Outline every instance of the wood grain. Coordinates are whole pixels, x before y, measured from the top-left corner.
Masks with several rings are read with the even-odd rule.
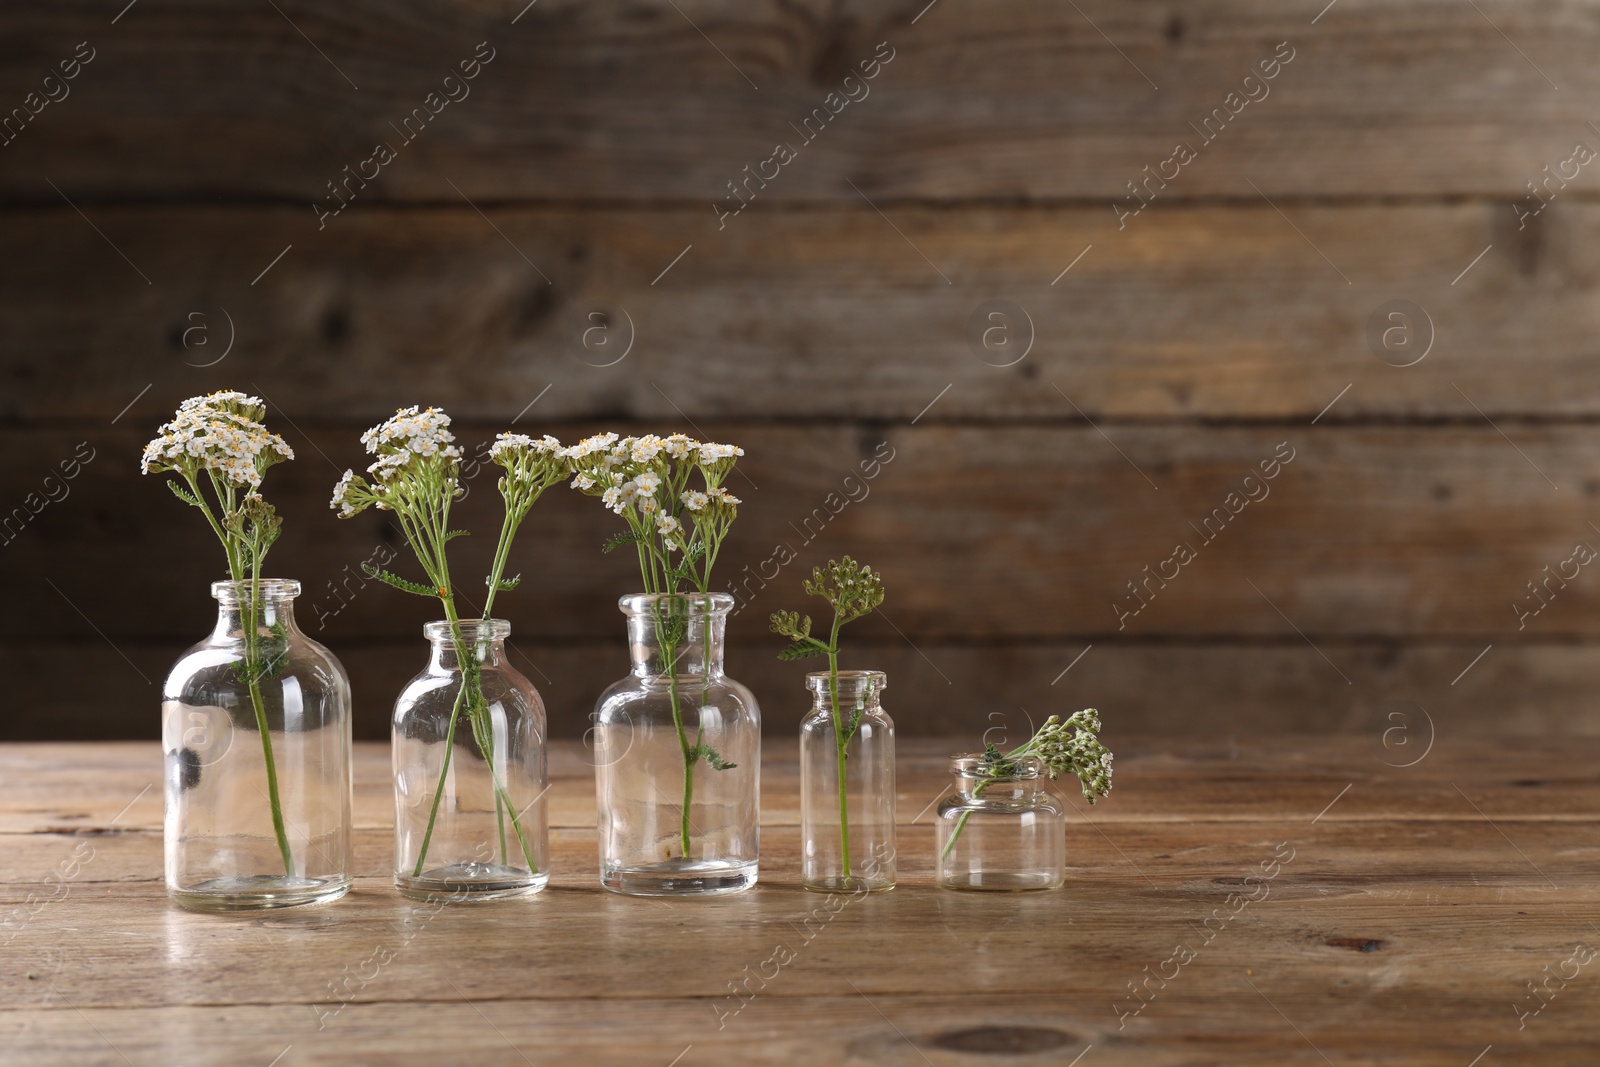
[[[12,289],[11,342],[0,355],[0,415],[15,421],[99,420],[124,422],[153,426],[182,398],[209,388],[260,386],[280,422],[377,421],[404,403],[431,402],[467,419],[776,419],[785,421],[1055,423],[1114,420],[1253,421],[1438,421],[1599,416],[1600,398],[1588,369],[1600,306],[1586,296],[1600,277],[1600,206],[1559,199],[1520,232],[1504,207],[1470,202],[1288,207],[1286,217],[1262,201],[1161,206],[1121,233],[1108,213],[1084,208],[900,207],[888,223],[865,204],[747,215],[720,235],[695,212],[671,208],[515,207],[353,208],[322,233],[304,232],[287,208],[99,207],[90,216],[116,249],[67,206],[7,215],[0,231],[0,281]],[[1373,319],[1413,347],[1377,357],[1367,334]],[[1381,310],[1397,299],[1420,306],[1397,325]],[[995,328],[984,308],[1002,299],[1013,306]],[[62,293],[93,302],[94,314],[73,314]],[[147,287],[117,249],[157,284]]]
[[[1286,641],[1135,640],[1004,643],[865,641],[851,643],[845,662],[887,671],[891,687],[883,698],[903,737],[959,732],[976,738],[997,725],[1024,730],[1026,722],[1088,706],[1099,708],[1110,735],[1150,734],[1247,738],[1266,732],[1350,733],[1379,737],[1393,726],[1391,762],[1406,762],[1425,746],[1430,727],[1479,735],[1594,736],[1600,724],[1584,711],[1600,685],[1600,652],[1592,641],[1555,640],[1508,645],[1466,642],[1318,639],[1317,645],[1354,684],[1348,686],[1298,636]],[[9,640],[0,646],[0,672],[13,679],[12,696],[18,707],[51,706],[49,716],[12,716],[3,726],[8,740],[149,737],[157,730],[158,684],[183,642],[118,638],[116,649],[91,635],[78,640]],[[574,644],[512,639],[511,660],[542,692],[553,736],[578,739],[590,726],[594,699],[624,671],[625,652],[621,635]],[[353,681],[355,735],[372,740],[388,739],[393,700],[422,663],[421,636],[411,640],[334,644]],[[779,663],[764,635],[748,632],[730,652],[729,671],[757,693],[768,737],[789,738],[809,705],[800,665]]]
[[[10,147],[21,160],[0,177],[5,194],[53,201],[45,174],[75,198],[280,198],[308,205],[385,138],[401,153],[362,197],[407,201],[456,199],[450,181],[474,199],[679,199],[697,202],[708,220],[727,183],[772,154],[775,141],[795,141],[801,154],[760,195],[772,201],[855,201],[854,185],[875,199],[1095,199],[1107,205],[1182,140],[1202,144],[1194,128],[1286,41],[1294,58],[1162,194],[1167,197],[1252,197],[1246,177],[1272,196],[1469,195],[1511,197],[1589,133],[1582,103],[1600,89],[1590,58],[1599,32],[1588,1],[1535,9],[1503,0],[1478,5],[1346,2],[1314,23],[1318,6],[1243,0],[1066,5],[1030,0],[972,6],[879,0],[845,4],[650,0],[614,10],[567,0],[547,0],[519,15],[520,4],[365,2],[328,12],[302,2],[226,15],[201,2],[160,5],[108,26],[102,8],[82,2],[6,13],[5,99],[18,102],[85,36],[101,51],[61,104],[46,107]],[[410,144],[394,128],[483,40],[496,52],[461,102],[447,105]],[[794,130],[883,41],[894,59],[809,145]]]
[[[345,901],[312,911],[224,917],[180,913],[161,896],[158,799],[125,797],[157,769],[154,745],[0,746],[0,913],[8,938],[0,963],[0,1027],[13,1062],[333,1063],[365,1055],[391,1062],[681,1062],[1063,1063],[1082,1053],[1125,1064],[1242,1063],[1467,1063],[1491,1044],[1500,1061],[1578,1063],[1594,1058],[1596,993],[1583,970],[1533,1016],[1527,986],[1594,941],[1591,866],[1596,849],[1594,742],[1444,740],[1410,769],[1384,767],[1361,740],[1259,736],[1229,746],[1133,739],[1119,747],[1117,790],[1091,814],[1079,803],[1070,814],[1069,887],[1060,893],[1000,897],[935,891],[929,884],[930,830],[911,802],[945,787],[940,758],[952,738],[905,744],[900,765],[902,888],[814,919],[823,898],[798,890],[793,743],[765,747],[763,881],[753,892],[724,900],[662,902],[610,896],[593,883],[592,795],[578,746],[559,745],[552,761],[556,865],[551,889],[530,900],[418,914],[387,887],[387,763],[382,746],[358,746],[356,815],[361,876]],[[1160,969],[1182,943],[1196,955],[1139,1007],[1126,985]],[[1227,920],[1245,877],[1275,853],[1287,857],[1258,899]],[[73,879],[50,879],[62,856],[94,850]],[[781,944],[794,960],[744,987]],[[75,827],[62,826],[63,802],[77,803]]]
[[[1591,426],[1517,426],[1510,442],[1492,427],[1442,427],[1424,435],[1392,427],[1119,427],[1109,441],[1092,427],[914,427],[883,429],[706,423],[707,436],[740,442],[749,452],[732,484],[746,500],[719,567],[719,584],[741,583],[745,606],[734,624],[741,641],[764,633],[767,612],[802,602],[798,583],[811,564],[846,551],[883,568],[890,596],[879,615],[855,626],[854,640],[1001,641],[1111,637],[1333,637],[1570,638],[1596,635],[1600,589],[1571,558],[1575,542],[1596,540],[1586,503],[1600,492],[1600,434]],[[215,618],[206,590],[220,567],[203,525],[133,465],[144,435],[120,427],[90,434],[97,458],[83,466],[66,499],[45,508],[3,551],[34,611],[0,620],[7,637],[197,638]],[[505,603],[518,635],[532,639],[615,639],[621,630],[614,597],[633,590],[631,562],[598,553],[616,520],[591,498],[555,489],[531,516],[512,562],[531,582]],[[315,623],[313,603],[347,565],[352,572],[384,541],[382,512],[337,521],[325,503],[341,464],[363,462],[355,428],[298,435],[286,427],[303,459],[274,469],[268,487],[290,531],[273,551],[272,569],[301,578],[304,624]],[[412,640],[432,609],[385,589],[353,587],[325,634],[336,647],[350,634]],[[21,500],[79,440],[61,430],[0,431],[9,458],[2,498]],[[501,505],[485,475],[455,514],[466,529],[497,530]],[[463,548],[456,568],[466,600],[492,545],[484,541]],[[1573,578],[1535,596],[1526,586],[1546,568]],[[1193,561],[1165,566],[1180,542],[1193,548]],[[95,574],[123,575],[116,590],[96,587]],[[493,431],[460,427],[469,448]],[[875,479],[859,476],[886,441]],[[797,557],[762,588],[783,557],[782,545]],[[1516,601],[1544,608],[1519,622]]]

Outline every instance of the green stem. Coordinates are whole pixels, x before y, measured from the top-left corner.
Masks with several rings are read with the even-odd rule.
[[[840,616],[836,613],[833,624],[828,655],[830,676],[829,681],[835,734],[843,879],[847,882],[852,878],[848,816],[847,789],[847,756],[846,749],[849,739],[846,735],[842,717],[838,686],[838,641],[841,622]]]
[[[698,759],[694,746],[689,744],[683,721],[677,678],[676,643],[662,643],[662,653],[665,667],[669,673],[669,692],[673,719],[684,763],[684,784],[680,831],[680,846],[685,861],[690,857],[690,813],[693,797],[693,772]],[[657,634],[661,636],[659,605],[657,611]]]
[[[971,815],[971,811],[964,811],[960,817],[941,854],[941,860],[947,859],[953,849],[957,839],[965,828]],[[983,779],[973,791],[974,798],[981,796],[987,785],[992,783],[993,779]]]
[[[262,743],[273,826],[284,864],[286,877],[294,878],[294,861],[284,822],[277,774],[269,727],[259,683],[261,665],[259,661],[260,552],[252,552],[252,566],[250,594],[245,620],[246,668],[249,679],[249,691]]]
[[[466,688],[464,684],[459,687],[447,730],[444,761],[421,847],[412,877],[421,877],[427,852],[430,844],[444,790],[453,751],[453,741],[462,701]]]
[[[505,827],[505,810],[507,805],[503,801],[503,792],[495,781],[495,797],[496,819],[498,834],[501,864],[507,866],[507,843]]]

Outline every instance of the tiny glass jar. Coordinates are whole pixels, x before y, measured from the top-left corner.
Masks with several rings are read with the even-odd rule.
[[[163,686],[163,746],[165,761],[165,878],[168,895],[182,907],[205,911],[285,907],[334,900],[349,890],[353,869],[351,822],[352,790],[350,688],[344,668],[328,649],[306,636],[296,625],[292,606],[301,584],[291,579],[213,582],[219,613],[211,636],[187,651],[171,669]]]
[[[938,803],[936,825],[936,882],[943,888],[1010,891],[1060,888],[1065,882],[1065,815],[1063,805],[1045,788],[1044,765],[1034,757],[1011,759],[998,767],[980,753],[954,756],[950,765],[957,790]]]
[[[819,891],[892,890],[896,881],[895,824],[895,762],[893,721],[881,706],[881,694],[886,685],[886,674],[878,671],[839,671],[836,680],[828,671],[809,673],[806,684],[813,694],[813,708],[800,726],[800,759],[802,886]],[[837,743],[841,732],[847,739],[842,747]]]
[[[757,882],[759,838],[760,716],[753,693],[723,672],[723,645],[727,616],[735,601],[728,593],[630,595],[618,601],[627,621],[632,672],[600,695],[593,717],[601,885],[614,892],[647,896],[712,895],[746,890]]]
[[[543,889],[549,880],[546,793],[548,781],[546,718],[542,699],[529,680],[508,663],[504,644],[511,627],[504,619],[429,622],[423,629],[431,648],[427,668],[409,682],[396,703],[392,725],[392,752],[396,814],[394,883],[401,894],[413,899],[464,901],[492,900],[529,894]]]

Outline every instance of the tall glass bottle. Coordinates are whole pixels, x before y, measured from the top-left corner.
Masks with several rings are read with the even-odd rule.
[[[409,683],[396,702],[391,732],[396,805],[395,884],[403,895],[418,899],[491,900],[536,892],[548,884],[547,759],[546,720],[542,699],[529,681],[507,662],[504,643],[511,629],[508,621],[472,620],[429,622],[423,630],[431,645],[429,666]]]
[[[172,668],[163,686],[163,747],[165,755],[165,877],[169,896],[185,908],[211,911],[292,906],[335,899],[347,891],[352,878],[350,688],[344,669],[330,651],[300,632],[291,607],[301,585],[293,580],[262,579],[254,587],[250,581],[212,583],[211,591],[220,608],[212,635],[189,650]]]
[[[601,884],[615,892],[639,895],[695,895],[737,892],[755,884],[758,874],[760,739],[759,709],[752,692],[723,673],[723,643],[727,616],[735,601],[727,593],[631,595],[618,602],[627,619],[632,672],[601,695],[594,716]]]
[[[884,890],[893,888],[896,880],[894,726],[880,702],[887,677],[882,671],[838,671],[836,694],[833,677],[826,671],[808,674],[807,684],[813,695],[813,710],[800,724],[802,884],[809,889],[829,891]],[[848,738],[842,748],[837,742],[842,732]]]
[[[981,753],[952,757],[951,768],[957,789],[938,803],[936,823],[936,881],[943,888],[1010,891],[1059,888],[1065,881],[1065,812],[1060,802],[1045,788],[1044,765],[1036,757],[1011,758],[998,766]]]

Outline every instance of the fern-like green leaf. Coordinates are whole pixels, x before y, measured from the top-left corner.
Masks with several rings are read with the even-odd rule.
[[[510,591],[515,589],[519,586],[522,579],[521,574],[508,578],[502,578],[498,583],[496,587],[496,591]],[[488,584],[487,578],[485,583]]]
[[[179,499],[193,506],[203,508],[204,504],[187,489],[175,480],[169,480],[166,484]]]
[[[645,539],[645,535],[631,531],[624,531],[613,536],[602,546],[603,553],[609,553],[625,545],[641,543]]]
[[[363,562],[362,569],[368,576],[381,581],[395,588],[420,596],[432,598],[439,596],[438,590],[421,584],[409,581],[380,568]]]
[[[461,529],[446,531],[442,542],[447,543],[452,540],[459,537],[469,536],[469,531]]]
[[[777,657],[783,661],[792,661],[827,654],[829,650],[827,646],[813,638],[808,638],[791,645],[780,652]]]

